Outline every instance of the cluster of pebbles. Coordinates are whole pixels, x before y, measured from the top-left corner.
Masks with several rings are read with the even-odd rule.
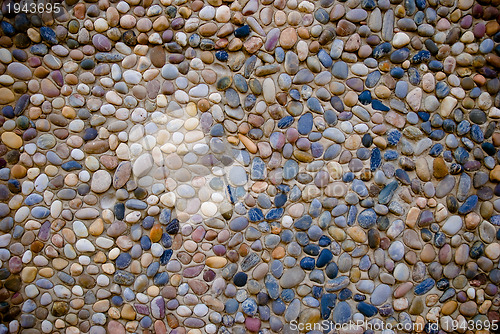
[[[1,6],[0,43],[0,333],[173,333],[295,333],[294,321],[310,332],[312,324],[327,320],[338,324],[361,320],[371,324],[405,324],[406,332],[451,333],[459,323],[459,333],[494,333],[488,326],[500,320],[500,245],[500,127],[500,13],[498,0],[235,0],[188,0],[65,1],[58,12],[16,13],[13,0],[5,0]],[[361,326],[347,333],[375,333]]]

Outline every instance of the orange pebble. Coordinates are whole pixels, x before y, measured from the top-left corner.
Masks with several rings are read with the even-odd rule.
[[[158,242],[161,238],[163,232],[160,224],[155,224],[152,228],[150,232],[150,238],[152,242]]]

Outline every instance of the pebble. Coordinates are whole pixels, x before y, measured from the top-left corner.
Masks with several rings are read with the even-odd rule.
[[[290,332],[293,319],[308,325],[328,318],[339,324],[362,319],[428,324],[434,320],[443,322],[498,319],[498,244],[500,168],[497,164],[499,103],[498,12],[494,3],[412,1],[309,2],[252,0],[244,3],[162,1],[148,6],[131,1],[106,4],[74,4],[58,15],[10,13],[2,6],[0,49],[0,180],[0,251],[4,332],[61,330],[97,333],[146,331],[182,333]]]

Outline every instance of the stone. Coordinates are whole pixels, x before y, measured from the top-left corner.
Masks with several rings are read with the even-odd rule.
[[[300,268],[296,267],[284,271],[283,275],[280,279],[280,286],[285,289],[294,287],[298,285],[304,278],[305,276],[305,272]]]

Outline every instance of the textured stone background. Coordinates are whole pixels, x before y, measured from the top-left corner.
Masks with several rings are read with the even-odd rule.
[[[68,2],[19,13],[13,1],[2,2],[0,29],[0,333],[187,333],[296,333],[293,323],[299,322],[307,333],[313,324],[325,320],[338,324],[361,320],[374,324],[402,324],[429,333],[453,332],[458,323],[462,333],[495,333],[490,324],[499,320],[500,246],[499,156],[500,80],[500,28],[499,1],[444,0],[250,1],[101,0]],[[356,328],[343,333],[374,333],[366,328]]]

